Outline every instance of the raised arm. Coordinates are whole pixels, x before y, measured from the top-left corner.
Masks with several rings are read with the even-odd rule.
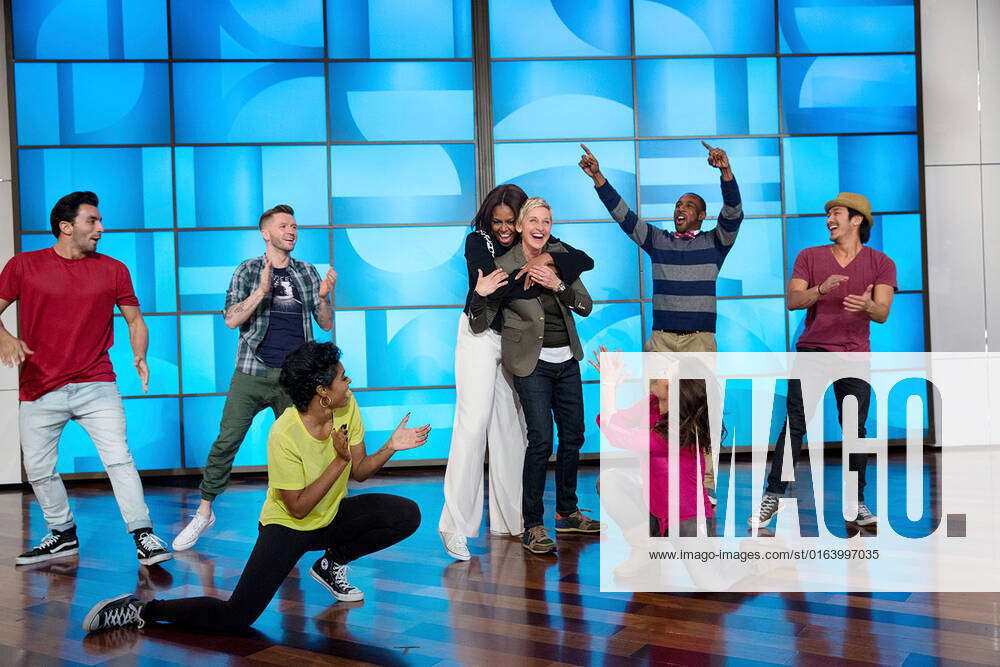
[[[118,307],[123,315],[129,330],[130,343],[133,353],[133,364],[141,380],[143,393],[148,393],[149,375],[149,370],[146,358],[148,347],[148,328],[138,306],[122,305]]]
[[[708,164],[720,170],[720,182],[723,201],[723,207],[720,212],[717,225],[712,231],[719,245],[727,248],[734,243],[741,223],[744,216],[739,188],[732,171],[728,156],[723,149],[714,147],[702,141],[703,146],[709,151]]]
[[[271,263],[269,259],[265,259],[265,264],[260,276],[258,284],[254,286],[250,284],[250,271],[245,267],[234,274],[226,299],[226,307],[224,313],[224,320],[227,326],[232,329],[238,328],[250,318],[270,292],[271,286],[270,274],[271,270]]]
[[[648,252],[652,250],[654,235],[662,231],[640,220],[623,199],[601,173],[598,160],[584,144],[579,144],[585,152],[581,157],[579,165],[584,172],[591,177],[599,196],[614,220],[618,223],[624,232],[636,243]]]

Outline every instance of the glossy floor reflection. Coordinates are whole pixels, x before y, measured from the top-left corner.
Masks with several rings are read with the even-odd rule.
[[[352,564],[350,580],[366,592],[363,603],[337,603],[307,575],[313,556],[305,556],[251,631],[241,636],[212,636],[161,627],[84,635],[79,624],[94,601],[130,590],[142,598],[229,594],[255,540],[257,518],[266,483],[263,477],[240,477],[216,503],[217,524],[192,550],[160,566],[140,567],[110,491],[104,483],[80,483],[70,486],[81,540],[80,556],[29,567],[14,568],[13,557],[46,532],[32,496],[19,490],[0,491],[0,664],[74,663],[215,665],[250,661],[284,665],[312,663],[399,665],[448,664],[704,664],[726,658],[736,664],[867,664],[912,665],[943,661],[1000,664],[1000,594],[651,594],[601,593],[599,589],[599,545],[593,537],[559,537],[559,557],[539,557],[526,552],[515,538],[491,536],[485,523],[480,537],[469,542],[473,558],[461,564],[446,556],[435,530],[441,506],[441,470],[386,472],[354,492],[377,489],[410,497],[419,502],[424,518],[418,533],[400,545]],[[199,497],[195,480],[146,480],[147,500],[158,532],[168,540],[182,528]],[[597,513],[596,466],[583,466],[580,478],[580,505]],[[545,507],[555,505],[551,474]]]

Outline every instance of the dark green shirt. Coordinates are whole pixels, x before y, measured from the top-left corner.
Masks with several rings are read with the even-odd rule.
[[[549,292],[545,292],[538,298],[543,306],[545,321],[543,347],[550,348],[570,346],[570,339],[561,308],[555,296]]]

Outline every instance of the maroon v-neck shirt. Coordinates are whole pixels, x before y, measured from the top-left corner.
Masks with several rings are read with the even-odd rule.
[[[795,261],[792,277],[805,280],[810,288],[823,282],[828,277],[835,274],[846,275],[849,279],[818,299],[807,311],[804,331],[795,344],[799,347],[814,347],[830,351],[859,352],[870,351],[870,319],[865,313],[844,311],[843,300],[848,294],[861,295],[871,285],[887,285],[897,290],[895,263],[886,255],[865,245],[855,258],[845,267],[841,267],[834,256],[830,245],[805,248],[800,252]]]

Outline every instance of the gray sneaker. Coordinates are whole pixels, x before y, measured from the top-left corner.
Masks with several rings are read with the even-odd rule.
[[[526,530],[522,537],[522,544],[524,548],[536,554],[541,554],[554,553],[557,549],[556,544],[549,536],[543,525],[537,525]]]
[[[555,523],[555,531],[558,533],[587,533],[589,534],[600,533],[602,529],[601,523],[586,516],[578,509],[568,516],[560,518],[558,515]]]
[[[751,527],[767,527],[770,523],[775,515],[779,510],[779,497],[771,494],[764,494],[757,511],[753,512],[748,519],[748,525]]]
[[[861,503],[858,506],[857,518],[855,519],[855,523],[860,526],[865,526],[872,525],[877,523],[877,517],[869,509],[865,504]]]

